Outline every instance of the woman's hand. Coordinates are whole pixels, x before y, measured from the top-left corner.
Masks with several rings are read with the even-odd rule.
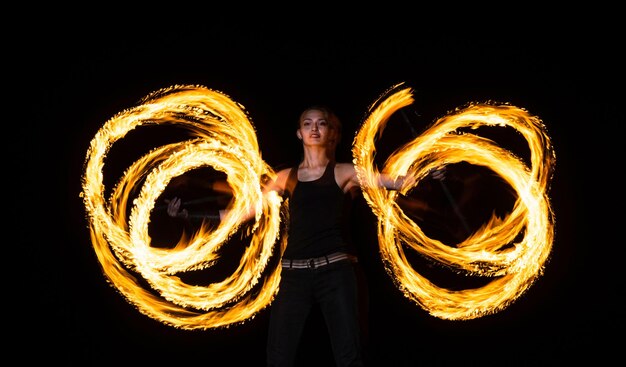
[[[167,213],[170,217],[187,219],[189,215],[187,209],[180,209],[182,204],[181,198],[175,197],[173,199],[169,200],[166,199],[165,202],[168,204],[167,209]]]
[[[386,187],[393,190],[399,190],[403,186],[408,186],[413,187],[415,184],[415,177],[411,175],[407,176],[400,176],[395,180],[391,180],[391,184],[388,184]],[[446,176],[446,170],[445,166],[443,166],[438,168],[430,170],[428,174],[433,180],[441,181],[445,180]]]
[[[445,166],[443,166],[436,169],[431,170],[429,173],[432,177],[432,178],[437,180],[442,181],[445,179],[446,175],[446,170]]]

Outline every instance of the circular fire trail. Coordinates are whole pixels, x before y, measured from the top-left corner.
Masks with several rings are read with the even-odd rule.
[[[120,112],[105,123],[91,141],[85,160],[81,196],[85,206],[92,244],[107,281],[142,313],[165,324],[184,329],[206,329],[230,326],[248,320],[271,303],[280,281],[280,267],[269,266],[272,255],[277,249],[281,255],[286,242],[281,223],[286,203],[276,193],[262,194],[262,183],[276,174],[262,159],[254,126],[243,107],[222,93],[197,85],[171,86],[150,94],[137,106]],[[378,172],[374,164],[376,138],[395,112],[413,102],[411,91],[397,85],[370,107],[369,114],[354,138],[352,152],[365,198],[378,218],[378,238],[380,253],[389,275],[404,294],[435,317],[454,320],[477,318],[503,309],[528,289],[541,274],[550,254],[554,233],[554,219],[547,192],[555,160],[549,137],[541,121],[522,109],[507,105],[475,104],[439,119],[422,134],[398,149],[387,160],[382,170],[397,176],[409,176],[415,178],[397,192],[373,187],[374,178]],[[428,237],[420,227],[405,214],[396,202],[397,196],[408,192],[434,169],[459,162],[487,167],[500,176],[518,194],[513,209],[503,218],[495,217],[459,244],[452,246]],[[188,238],[184,236],[171,249],[153,246],[148,229],[155,204],[173,178],[202,167],[209,167],[225,174],[233,194],[228,215],[214,228],[204,225]],[[173,125],[187,130],[193,138],[153,149],[131,164],[105,199],[104,164],[111,147],[138,126]],[[189,284],[180,276],[186,272],[209,269],[219,261],[221,247],[243,227],[242,219],[252,206],[257,214],[247,230],[245,250],[234,272],[224,279],[207,285]],[[436,285],[414,270],[404,253],[407,247],[427,259],[460,272],[493,279],[481,288],[452,291]],[[476,129],[483,126],[505,126],[519,131],[530,147],[530,169],[522,160],[488,139],[459,130],[463,128]]]

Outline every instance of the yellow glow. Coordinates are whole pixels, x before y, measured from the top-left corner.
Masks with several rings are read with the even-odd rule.
[[[554,218],[546,192],[555,160],[549,137],[541,121],[524,110],[510,105],[473,104],[438,120],[422,134],[401,148],[388,158],[381,170],[396,175],[413,175],[419,179],[398,191],[375,189],[374,142],[393,113],[414,102],[409,88],[401,89],[399,83],[370,108],[370,114],[354,138],[353,155],[366,200],[378,217],[378,239],[381,255],[387,271],[404,295],[438,318],[455,320],[477,318],[503,309],[522,294],[542,272],[551,251],[554,233]],[[494,217],[460,244],[449,246],[427,236],[418,225],[402,212],[395,200],[399,193],[405,193],[415,186],[433,169],[462,161],[490,168],[515,190],[518,197],[511,212],[504,218]],[[442,264],[458,272],[494,278],[486,285],[475,289],[451,290],[439,287],[415,271],[406,258],[403,249],[404,245],[434,262]],[[493,141],[468,133],[461,133],[458,129],[464,127],[475,129],[481,126],[504,126],[513,128],[523,136],[530,149],[530,169],[512,153],[495,145]]]
[[[260,290],[254,294],[250,292],[263,274],[279,235],[281,198],[274,194],[262,195],[260,184],[263,178],[275,174],[261,158],[254,129],[244,110],[225,95],[200,86],[174,86],[154,93],[145,98],[140,106],[121,112],[105,123],[91,142],[85,166],[82,197],[87,211],[92,243],[105,275],[114,287],[143,313],[166,324],[186,329],[202,329],[226,326],[246,320],[270,303],[278,287],[280,268],[272,269]],[[210,166],[225,173],[234,193],[230,213],[213,232],[203,228],[188,239],[182,238],[174,249],[152,248],[148,230],[151,212],[157,199],[172,178],[201,166]],[[158,148],[146,154],[129,168],[114,189],[110,201],[104,198],[103,172],[104,160],[111,146],[133,129],[143,124],[176,124],[189,129],[198,138]],[[248,210],[248,205],[254,205],[257,215],[250,231],[250,242],[235,272],[223,281],[205,286],[185,284],[176,274],[180,272],[207,268],[215,263],[220,246],[241,226],[239,218]],[[144,183],[127,219],[126,208],[131,194],[145,177]],[[129,271],[140,273],[152,289],[147,289]]]
[[[242,107],[225,95],[202,86],[184,85],[161,89],[144,98],[139,106],[121,112],[106,122],[92,140],[86,157],[81,194],[86,210],[93,247],[107,279],[140,312],[165,324],[184,329],[203,329],[224,327],[247,320],[270,304],[278,288],[281,267],[268,268],[268,262],[277,245],[282,255],[287,237],[280,231],[287,203],[274,193],[262,195],[261,182],[276,174],[262,159],[253,125]],[[375,139],[395,111],[414,102],[410,90],[396,88],[397,92],[385,94],[373,106],[353,142],[353,155],[366,200],[379,218],[379,238],[380,252],[389,273],[403,293],[434,316],[446,319],[468,319],[499,311],[522,294],[540,274],[551,250],[554,221],[546,191],[554,158],[547,135],[540,121],[523,110],[510,106],[475,105],[439,120],[423,134],[389,157],[384,169],[398,176],[410,173],[421,179],[433,168],[461,161],[488,166],[514,188],[519,197],[510,215],[503,219],[495,218],[455,248],[429,238],[396,205],[397,192],[370,188],[376,172],[373,163]],[[207,166],[225,173],[233,192],[229,215],[214,229],[203,228],[188,238],[183,237],[170,249],[152,247],[148,229],[154,204],[172,179],[196,168]],[[104,198],[103,170],[105,159],[112,145],[138,126],[171,124],[188,129],[195,138],[153,149],[132,164],[112,190],[110,198]],[[249,242],[236,270],[222,281],[203,286],[186,284],[178,275],[187,271],[210,268],[219,258],[219,249],[242,226],[241,219],[251,205],[257,212],[246,238]],[[412,269],[402,251],[403,244],[432,260],[472,274],[495,277],[491,283],[479,289],[451,291],[437,287]],[[532,168],[528,168],[511,153],[478,136],[454,132],[461,127],[482,126],[511,126],[523,135],[531,148]],[[500,247],[511,242],[523,231],[523,239],[504,251]],[[405,193],[412,187],[406,186],[400,192]]]

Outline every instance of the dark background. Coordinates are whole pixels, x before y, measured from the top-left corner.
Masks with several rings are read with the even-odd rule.
[[[79,196],[83,164],[91,138],[108,119],[155,90],[177,84],[199,84],[225,93],[245,107],[255,124],[264,159],[273,166],[289,163],[300,153],[292,125],[303,106],[319,101],[333,105],[345,123],[343,153],[348,152],[350,140],[372,103],[388,88],[403,81],[415,90],[418,131],[455,108],[474,101],[499,101],[522,107],[543,120],[552,139],[558,163],[549,191],[556,219],[556,236],[552,255],[543,275],[517,302],[496,314],[469,321],[445,321],[433,317],[401,295],[374,256],[366,261],[371,300],[369,351],[377,365],[540,365],[555,365],[588,357],[600,362],[616,356],[617,339],[623,325],[619,255],[617,219],[624,203],[611,172],[614,160],[623,154],[623,145],[613,143],[623,131],[622,92],[623,72],[618,49],[623,42],[609,21],[591,30],[577,24],[557,23],[538,17],[525,18],[523,26],[511,19],[456,26],[454,31],[443,22],[428,28],[418,20],[377,23],[373,26],[353,26],[316,17],[278,23],[224,19],[185,22],[162,19],[139,22],[132,17],[102,22],[75,20],[37,29],[37,53],[29,61],[40,66],[29,69],[34,80],[29,89],[37,125],[21,124],[18,130],[41,150],[23,170],[33,179],[16,190],[25,199],[20,215],[27,218],[42,209],[43,225],[21,220],[17,228],[30,261],[21,279],[32,300],[17,314],[26,316],[27,327],[18,327],[17,341],[37,348],[21,358],[38,359],[45,353],[47,360],[74,365],[136,362],[146,366],[196,362],[209,365],[264,365],[268,310],[248,322],[225,330],[185,331],[166,326],[139,313],[108,285],[91,246],[84,208]],[[302,364],[328,366],[331,354],[321,321],[315,316],[303,340]]]

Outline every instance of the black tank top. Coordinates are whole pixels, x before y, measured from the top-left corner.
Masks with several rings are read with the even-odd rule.
[[[323,174],[319,179],[311,181],[298,181],[290,191],[289,212],[288,243],[283,255],[284,259],[303,259],[323,256],[339,251],[350,253],[354,253],[352,248],[349,227],[349,223],[351,203],[351,196],[343,192],[336,182],[334,171],[335,163],[330,161]],[[289,174],[297,177],[298,168],[294,167]]]

